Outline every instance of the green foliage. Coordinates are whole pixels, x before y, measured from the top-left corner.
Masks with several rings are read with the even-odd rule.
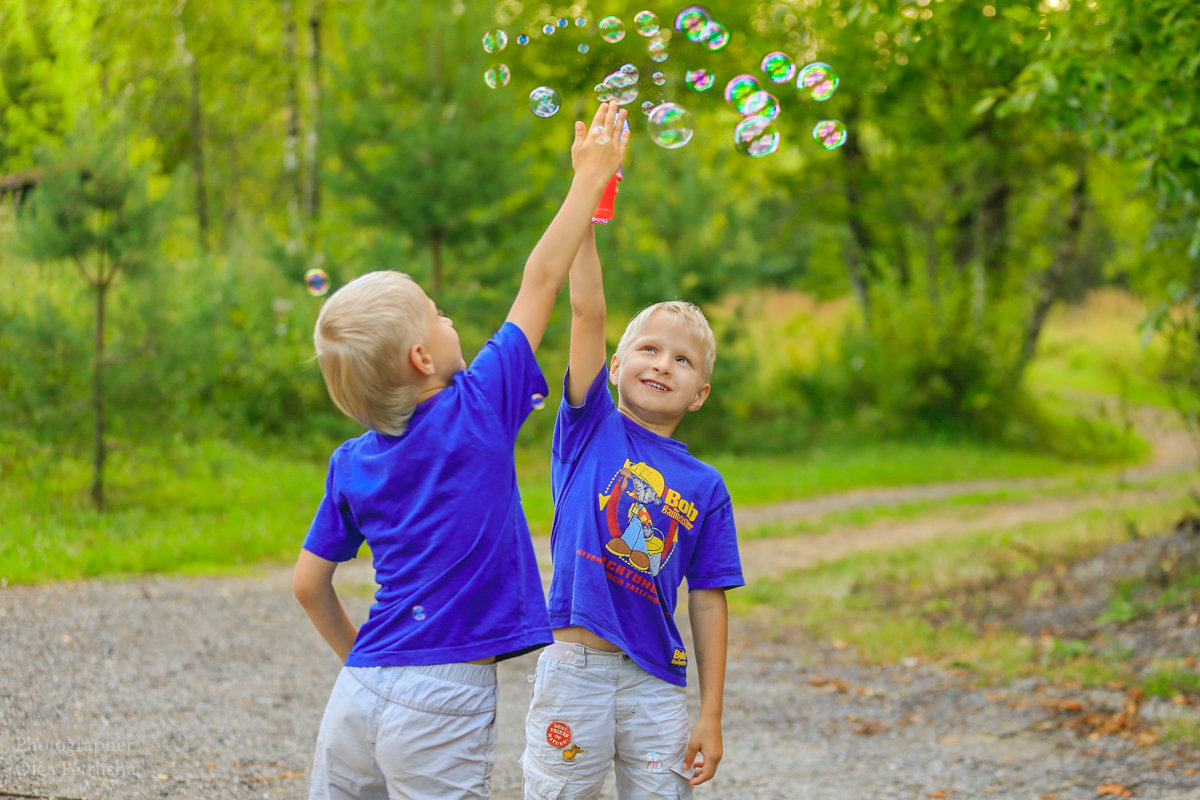
[[[37,148],[59,140],[70,130],[80,109],[95,86],[96,69],[88,60],[89,32],[98,9],[90,2],[63,4],[42,3],[35,0],[7,0],[0,8],[0,29],[5,33],[0,39],[0,175],[30,168]]]
[[[20,225],[22,239],[31,257],[40,262],[68,262],[79,270],[90,287],[108,287],[120,273],[135,274],[148,266],[159,241],[164,201],[151,193],[152,163],[133,161],[127,132],[119,123],[85,120],[69,134],[61,148],[43,152],[39,159],[41,182]]]

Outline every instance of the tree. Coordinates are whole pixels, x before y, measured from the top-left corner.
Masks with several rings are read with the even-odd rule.
[[[483,78],[489,63],[481,45],[482,34],[492,23],[480,4],[437,6],[416,0],[395,1],[372,0],[355,6],[352,17],[341,10],[341,52],[329,54],[331,77],[324,113],[327,149],[334,163],[326,173],[332,191],[348,199],[366,201],[363,221],[389,230],[406,232],[429,259],[429,292],[438,297],[448,278],[447,256],[485,238],[509,216],[502,206],[521,190],[521,173],[516,158],[528,127],[528,111],[521,115],[511,93],[488,89]]]
[[[104,473],[107,449],[105,437],[106,413],[104,383],[107,295],[122,276],[131,276],[149,266],[159,237],[159,220],[165,201],[150,194],[151,163],[133,163],[126,133],[119,125],[105,122],[93,127],[84,123],[71,132],[60,149],[44,151],[39,160],[43,178],[19,227],[31,257],[41,262],[66,264],[73,268],[92,293],[94,305],[94,339],[92,400],[94,416],[92,501],[99,510],[106,507]]]

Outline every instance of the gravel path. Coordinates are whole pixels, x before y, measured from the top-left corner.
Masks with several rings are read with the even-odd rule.
[[[290,571],[276,568],[257,576],[240,578],[153,578],[4,589],[0,599],[0,797],[141,800],[145,798],[303,798],[313,738],[337,665],[290,595]],[[726,756],[716,780],[697,791],[697,797],[726,800],[805,798],[1094,798],[1107,783],[1129,788],[1135,797],[1179,800],[1200,798],[1200,762],[1157,745],[1139,746],[1134,739],[1111,736],[1092,741],[1061,725],[1063,703],[1080,701],[1097,710],[1120,711],[1123,697],[1111,692],[1080,698],[1033,683],[998,691],[972,688],[963,677],[916,663],[876,669],[858,665],[843,651],[755,620],[738,620],[732,639],[725,733]],[[500,755],[493,782],[494,798],[520,798],[519,756],[534,655],[501,664]],[[356,568],[339,571],[352,617],[366,614],[368,572]]]
[[[252,576],[217,578],[160,577],[0,588],[0,797],[94,800],[304,798],[312,743],[338,664],[290,594],[290,568],[272,567]],[[1200,756],[1137,740],[1137,730],[1096,737],[1073,723],[1083,715],[1120,720],[1130,700],[1117,692],[1072,692],[1031,681],[998,690],[974,688],[960,675],[914,661],[889,667],[862,667],[848,652],[761,620],[736,619],[731,636],[724,739],[726,755],[716,779],[695,792],[705,800],[790,800],[794,798],[1013,798],[1041,800],[1122,797],[1186,800],[1200,799]],[[501,664],[500,753],[493,780],[495,799],[520,798],[519,758],[535,654]],[[840,530],[785,552],[780,541],[753,540],[744,547],[748,580],[811,563],[837,541],[852,549],[893,545],[897,533]],[[352,618],[364,619],[373,587],[364,564],[341,568],[338,579]],[[1140,719],[1195,712],[1159,702],[1139,706]],[[1179,470],[1191,447],[1157,459],[1155,467]],[[828,512],[819,500],[787,511],[788,516]],[[963,530],[961,518],[953,525],[924,522],[937,536]],[[899,502],[894,494],[860,497],[860,504]],[[919,523],[906,524],[905,540],[920,537]]]

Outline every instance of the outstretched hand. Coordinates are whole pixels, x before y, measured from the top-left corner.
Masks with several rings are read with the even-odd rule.
[[[606,183],[616,171],[624,159],[630,135],[626,122],[627,111],[614,102],[605,102],[600,105],[589,128],[581,121],[575,122],[575,137],[571,150],[572,162],[576,175]]]

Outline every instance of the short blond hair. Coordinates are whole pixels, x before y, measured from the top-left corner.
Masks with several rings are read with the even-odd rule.
[[[417,284],[406,274],[396,271],[375,271],[357,277],[330,296],[319,313],[313,336],[316,354],[330,397],[343,412],[370,429],[389,435],[399,435],[404,432],[415,407],[417,397],[416,376],[406,356],[413,345],[421,342],[426,332],[426,312],[423,294]]]
[[[661,312],[670,316],[674,325],[697,338],[701,343],[703,350],[704,378],[707,383],[711,377],[716,358],[716,343],[714,334],[706,317],[699,307],[689,302],[676,300],[659,302],[645,308],[632,318],[628,324],[618,343],[615,353],[618,357],[623,359],[627,348],[640,333],[652,315]]]

